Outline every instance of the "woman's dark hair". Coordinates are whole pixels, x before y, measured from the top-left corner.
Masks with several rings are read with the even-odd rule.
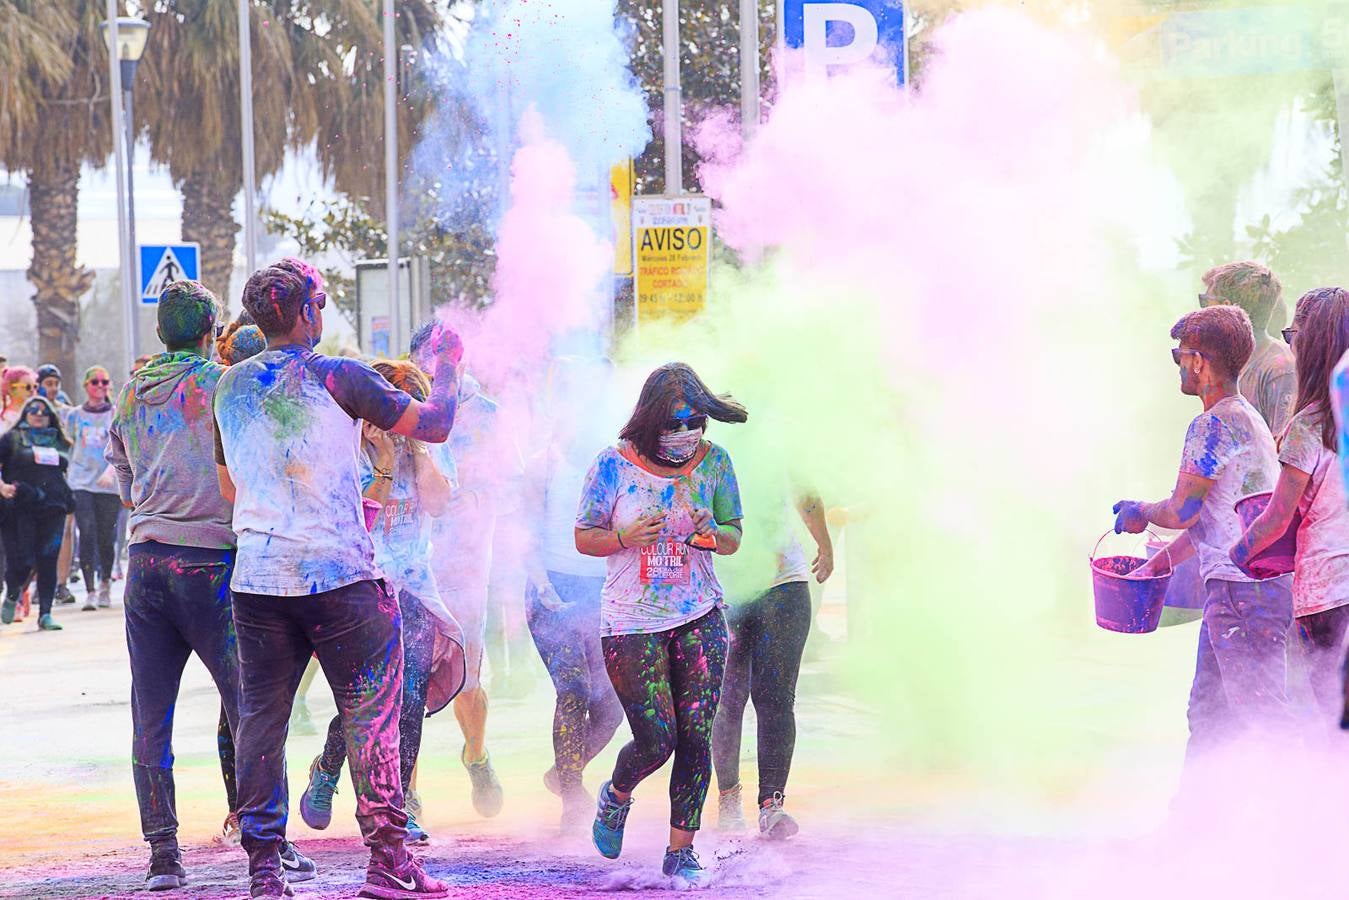
[[[705,385],[693,369],[685,363],[674,362],[663,365],[652,372],[644,384],[631,417],[620,432],[620,437],[628,441],[648,460],[658,456],[660,435],[673,415],[676,406],[682,401],[697,413],[722,422],[742,423],[748,420],[746,408],[728,394],[716,395]]]
[[[1298,388],[1294,413],[1310,408],[1322,416],[1321,429],[1323,445],[1332,452],[1338,451],[1337,430],[1332,411],[1329,389],[1335,367],[1349,348],[1349,292],[1341,287],[1316,288],[1298,299],[1294,315],[1294,325],[1297,329],[1296,339],[1296,368]]]
[[[59,441],[63,447],[68,449],[73,446],[62,425],[61,420],[51,402],[42,396],[35,396],[24,402],[19,419],[14,428],[28,430],[27,416],[31,408],[38,405],[44,407],[50,423],[50,427],[55,429]]]

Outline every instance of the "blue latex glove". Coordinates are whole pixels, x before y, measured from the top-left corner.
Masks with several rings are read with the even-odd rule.
[[[1140,501],[1122,500],[1115,504],[1112,511],[1117,514],[1114,528],[1115,534],[1128,533],[1137,534],[1146,530],[1150,521],[1143,515],[1142,508],[1145,504]]]

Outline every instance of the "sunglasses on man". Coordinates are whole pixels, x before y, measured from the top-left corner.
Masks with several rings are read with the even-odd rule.
[[[94,386],[109,386],[112,382],[108,379],[90,379],[87,383]]]
[[[1189,354],[1194,354],[1198,355],[1202,358],[1207,359],[1207,357],[1202,351],[1176,347],[1178,348],[1172,348],[1171,353],[1174,363],[1179,366],[1184,355]]]

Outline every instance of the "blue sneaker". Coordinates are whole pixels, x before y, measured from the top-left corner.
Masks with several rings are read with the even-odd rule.
[[[605,781],[599,791],[596,816],[592,828],[592,839],[597,850],[606,858],[617,859],[621,853],[624,831],[627,817],[632,805],[631,798],[626,802],[619,802],[613,795],[609,781]]]
[[[673,879],[676,888],[702,887],[710,881],[709,873],[701,864],[696,853],[691,846],[676,850],[666,849],[662,867],[663,874]]]
[[[419,824],[411,811],[405,809],[407,820],[406,828],[407,834],[406,843],[414,845],[423,845],[429,843],[429,834]]]
[[[337,791],[338,776],[326,773],[319,766],[320,759],[316,757],[310,768],[310,781],[300,800],[300,812],[305,823],[316,830],[326,829],[331,822],[332,814],[332,797]]]

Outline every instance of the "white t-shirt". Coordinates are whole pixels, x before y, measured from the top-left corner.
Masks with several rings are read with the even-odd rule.
[[[625,549],[606,557],[607,576],[601,595],[601,636],[653,633],[670,630],[700,618],[721,602],[724,593],[713,568],[714,553],[690,547],[685,541],[694,533],[692,517],[696,509],[710,509],[716,522],[722,524],[743,518],[738,484],[728,453],[716,444],[708,444],[704,457],[688,473],[670,477],[656,475],[626,458],[617,447],[602,450],[585,478],[575,523],[580,528],[624,529],[645,516],[664,511],[667,517],[659,540],[646,547]]]
[[[326,592],[354,583],[383,577],[374,559],[373,539],[364,526],[360,479],[359,419],[387,431],[396,423],[412,399],[364,363],[353,359],[326,357],[297,345],[267,350],[228,369],[221,377],[214,396],[216,461],[228,467],[237,491],[232,524],[238,536],[238,553],[230,587],[239,593],[293,597]]]
[[[1323,413],[1305,408],[1293,416],[1280,442],[1279,461],[1311,476],[1297,507],[1303,519],[1298,530],[1293,585],[1294,615],[1304,616],[1349,604],[1349,509],[1344,482],[1339,476],[1335,453],[1325,447],[1321,433]]]
[[[1278,458],[1273,438],[1264,420],[1253,406],[1239,395],[1222,399],[1193,420],[1186,435],[1180,471],[1215,481],[1202,506],[1198,520],[1188,531],[1196,549],[1202,578],[1244,582],[1256,580],[1243,573],[1230,559],[1229,552],[1244,530],[1234,507],[1237,501],[1251,494],[1272,491],[1278,476]]]

